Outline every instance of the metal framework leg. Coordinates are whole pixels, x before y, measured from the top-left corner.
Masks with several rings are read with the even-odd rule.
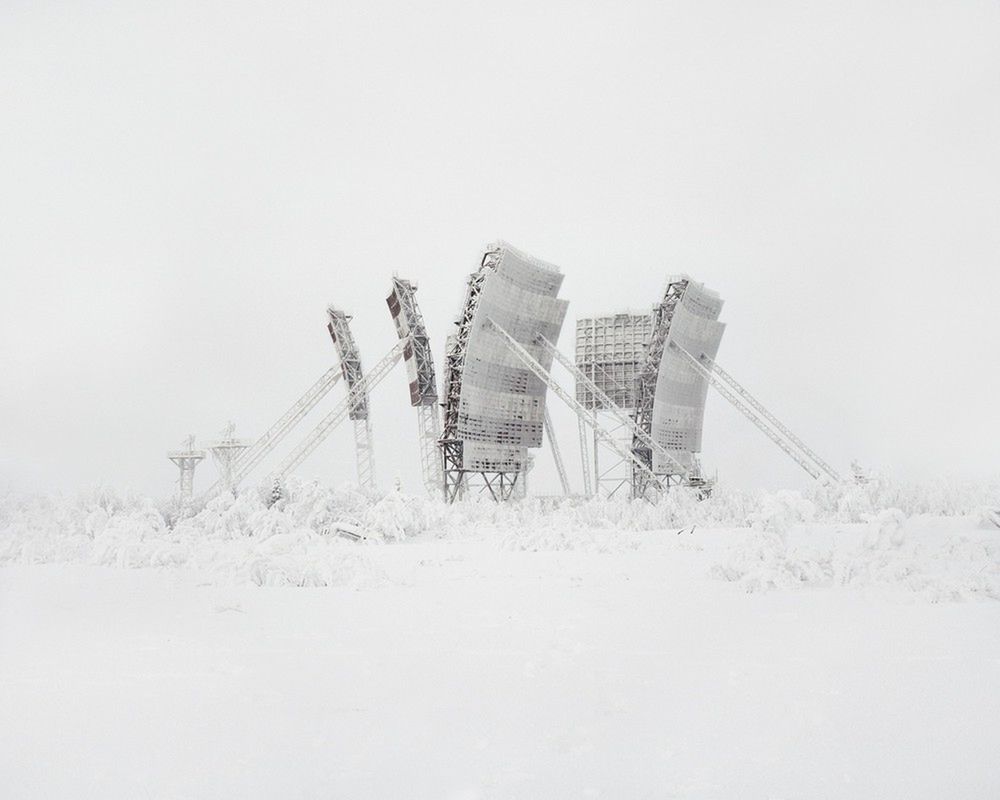
[[[425,488],[430,496],[440,498],[442,494],[444,481],[442,455],[438,443],[441,436],[441,423],[437,405],[417,406],[418,422],[418,431],[422,477]]]
[[[545,383],[547,389],[558,397],[577,414],[578,418],[592,427],[597,437],[621,457],[633,463],[640,470],[644,470],[650,486],[662,489],[659,479],[635,457],[631,450],[621,445],[615,438],[602,428],[573,395],[552,378],[548,371],[509,333],[490,318],[489,323],[499,334],[510,350],[534,374]],[[646,494],[647,499],[653,500],[652,494]]]
[[[600,445],[600,439],[598,433],[598,417],[596,409],[592,411],[593,425],[592,423],[593,446],[593,465],[594,469],[593,480],[593,489],[595,497],[600,495],[600,459],[599,455]]]
[[[811,449],[731,375],[727,372],[716,362],[703,354],[700,358],[701,362],[726,382],[753,410],[757,412],[794,446],[817,466],[821,469],[835,482],[840,482],[841,478],[838,472],[827,462]]]
[[[372,432],[369,418],[353,420],[354,435],[357,465],[357,470],[359,486],[365,490],[375,490],[376,484]]]
[[[599,455],[603,446],[595,440],[595,469],[596,491],[599,496],[611,497],[615,495],[624,487],[632,487],[632,472],[630,462],[615,451],[605,447],[607,457],[611,457],[607,464],[600,463]],[[627,449],[631,447],[632,441],[631,431],[620,423],[614,414],[607,414],[595,409],[594,414],[596,422],[618,440],[622,448]]]
[[[583,477],[584,491],[585,496],[590,497],[593,495],[593,488],[591,480],[591,459],[589,447],[589,437],[586,425],[582,419],[578,418],[578,429]]]
[[[508,500],[512,497],[521,475],[520,471],[508,473],[502,472],[496,473],[479,473],[483,477],[486,487],[494,500],[498,502],[503,502]]]
[[[463,466],[462,440],[442,440],[440,444],[443,467],[444,502],[452,503],[459,499],[465,498],[467,483]]]
[[[669,344],[686,357],[686,362],[696,373],[700,375],[732,405],[811,476],[815,479],[820,479],[822,472],[819,466],[787,440],[781,433],[782,427],[770,425],[759,415],[752,405],[741,397],[730,384],[723,380],[712,370],[687,350],[675,343]]]
[[[320,422],[306,437],[278,466],[271,475],[282,480],[303,462],[349,414],[351,409],[357,404],[358,398],[364,396],[380,382],[399,361],[408,340],[399,341],[369,372],[363,375],[348,392],[347,396],[328,414]],[[355,427],[356,438],[358,433]]]
[[[544,414],[544,421],[545,431],[549,441],[561,485],[562,486],[563,494],[567,496],[571,494],[567,475],[558,442],[554,434],[550,414],[546,407]]]

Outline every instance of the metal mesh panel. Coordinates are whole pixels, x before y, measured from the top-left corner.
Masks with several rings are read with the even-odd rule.
[[[553,358],[537,341],[539,334],[551,341],[557,341],[569,302],[556,298],[563,277],[556,268],[502,243],[488,252],[481,270],[472,277],[463,315],[468,319],[468,330],[449,340],[449,362],[462,365],[446,374],[445,394],[447,399],[445,439],[462,442],[462,470],[489,472],[520,472],[526,464],[527,448],[541,447],[543,437],[545,384],[530,371],[526,369],[488,322],[492,319],[526,347],[548,370]]]
[[[488,320],[494,320],[527,348],[547,369],[551,367],[552,356],[535,340],[539,334],[554,342],[558,337],[568,304],[554,296],[563,278],[548,266],[505,247],[495,271],[487,277],[475,314],[467,349],[459,411],[458,434],[462,440],[501,444],[512,447],[541,447],[545,386],[543,382],[524,367],[495,331],[488,326]]]
[[[687,467],[695,466],[694,455],[701,451],[704,411],[708,387],[707,382],[686,364],[683,355],[669,347],[669,342],[675,342],[697,356],[703,353],[715,359],[725,327],[718,319],[723,303],[719,295],[700,284],[689,283],[674,311],[667,338],[668,345],[664,348],[657,377],[651,432],[654,439]],[[658,474],[674,474],[677,467],[654,453],[653,468]]]
[[[627,409],[635,408],[635,381],[641,367],[653,328],[653,314],[617,314],[608,316],[578,319],[576,323],[575,362],[578,368],[603,391],[616,406]],[[604,406],[584,385],[576,385],[576,399],[588,409],[599,409]]]
[[[470,471],[483,472],[521,472],[527,461],[527,448],[505,447],[494,444],[470,441],[465,441],[463,447],[464,468]]]

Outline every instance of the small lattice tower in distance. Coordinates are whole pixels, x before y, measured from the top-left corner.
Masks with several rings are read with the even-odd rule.
[[[192,434],[183,441],[184,449],[168,451],[167,456],[179,469],[179,477],[178,482],[180,500],[189,500],[193,495],[193,483],[195,467],[206,457],[206,451],[195,449],[195,436]]]
[[[235,424],[230,422],[222,432],[222,439],[211,443],[208,447],[218,468],[221,483],[227,491],[232,491],[234,487],[234,465],[244,451],[250,446],[251,442],[245,439],[236,439],[235,434]]]

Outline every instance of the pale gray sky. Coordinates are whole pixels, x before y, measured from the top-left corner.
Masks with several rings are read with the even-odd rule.
[[[51,3],[6,1],[0,14],[0,486],[73,489],[102,481],[165,495],[176,473],[163,454],[190,432],[210,439],[232,418],[244,436],[261,432],[333,361],[323,310],[330,301],[355,313],[355,334],[370,365],[395,338],[384,300],[393,271],[416,281],[438,361],[468,275],[486,243],[498,237],[563,268],[570,311],[560,344],[572,353],[572,320],[586,313],[648,308],[672,272],[686,271],[723,294],[728,328],[718,358],[819,451],[843,470],[852,458],[914,478],[1000,473],[1000,4],[995,2],[579,3]],[[800,486],[800,470],[716,396],[709,396],[703,461],[734,486]],[[379,387],[373,400],[379,480],[419,489],[416,424],[400,370]],[[336,432],[302,470],[337,483],[355,475],[351,437],[347,428]],[[552,400],[563,447],[575,462],[575,425]],[[537,486],[554,489],[551,458],[542,451]],[[195,484],[206,487],[213,469],[203,466]]]

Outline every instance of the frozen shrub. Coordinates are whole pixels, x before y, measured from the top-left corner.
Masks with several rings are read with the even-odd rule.
[[[996,552],[967,541],[929,554],[909,538],[909,524],[922,513],[976,514],[993,531],[998,487],[943,481],[932,488],[897,484],[881,476],[865,484],[815,485],[806,492],[745,492],[718,485],[710,498],[700,502],[692,491],[674,487],[656,504],[624,498],[532,498],[500,505],[482,496],[450,507],[439,500],[394,491],[369,495],[348,484],[332,489],[317,482],[289,477],[277,497],[272,483],[234,495],[225,492],[204,505],[153,504],[150,499],[101,487],[74,497],[5,494],[0,497],[0,563],[76,562],[131,567],[184,566],[263,585],[332,585],[374,574],[364,554],[365,542],[391,542],[422,537],[485,539],[507,550],[617,552],[653,541],[700,547],[697,539],[662,538],[663,532],[697,527],[740,529],[750,524],[752,531],[731,530],[727,551],[711,571],[715,576],[740,583],[749,590],[838,583],[862,585],[901,581],[932,593],[944,585],[964,596],[990,596],[995,590]],[[814,525],[805,533],[798,529],[816,523],[867,523],[867,536],[855,549],[823,542]],[[801,532],[799,545],[788,545]]]
[[[795,525],[810,522],[815,518],[816,508],[812,501],[807,500],[798,492],[783,490],[774,494],[764,495],[758,509],[748,515],[747,521],[753,529],[783,534]]]
[[[724,580],[739,583],[745,591],[752,593],[772,589],[793,588],[804,585],[830,585],[834,579],[834,567],[832,553],[808,548],[800,550],[789,545],[783,533],[761,528],[748,531],[728,548],[724,558],[710,569],[711,576]]]
[[[870,523],[871,529],[865,538],[864,545],[868,550],[885,549],[899,549],[906,540],[905,525],[907,517],[902,511],[896,508],[892,508],[881,511],[870,517]]]

